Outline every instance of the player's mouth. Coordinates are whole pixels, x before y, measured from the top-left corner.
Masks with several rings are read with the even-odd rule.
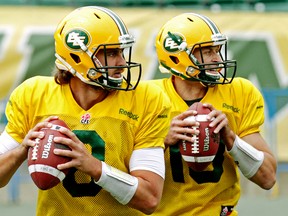
[[[117,78],[122,78],[123,77],[122,73],[116,73],[114,74],[110,77]]]
[[[212,70],[206,70],[205,73],[206,75],[212,78],[217,80],[218,79],[220,78],[220,74],[219,74],[218,70],[214,69]]]
[[[204,71],[208,74],[209,74],[213,75],[218,74],[218,70],[214,69],[207,69]]]

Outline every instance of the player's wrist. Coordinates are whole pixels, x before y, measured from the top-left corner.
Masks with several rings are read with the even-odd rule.
[[[18,156],[21,162],[25,161],[28,157],[29,147],[23,146],[24,145],[19,145],[19,147],[15,149],[16,151],[16,153],[14,151],[14,154],[16,154],[15,156],[16,159]]]
[[[136,192],[138,185],[138,179],[135,177],[115,168],[108,165],[104,162],[101,161],[102,165],[102,172],[100,177],[98,181],[94,180],[95,184],[99,185],[100,186],[105,190],[111,194],[118,202],[124,205],[128,203],[133,197]]]
[[[231,156],[233,157],[239,168],[245,177],[250,178],[255,175],[259,168],[262,164],[264,160],[264,154],[263,152],[258,150],[249,144],[247,143],[242,139],[237,136],[236,137],[233,146],[230,151],[228,151]]]
[[[90,168],[93,168],[90,170],[90,174],[88,171],[87,174],[90,175],[93,179],[95,183],[95,181],[99,181],[99,180],[102,174],[102,161],[101,161],[97,159],[91,155],[92,157],[91,165],[92,164],[96,165]]]
[[[225,145],[227,150],[229,151],[233,148],[234,142],[235,144],[236,135],[232,130],[228,130],[230,131],[226,134],[224,135],[221,134],[221,138],[223,141]]]

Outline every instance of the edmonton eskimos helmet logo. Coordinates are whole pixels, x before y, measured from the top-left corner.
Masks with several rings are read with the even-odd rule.
[[[85,31],[77,29],[74,29],[67,34],[65,38],[67,46],[72,49],[80,49],[80,44],[82,43],[86,45],[89,43],[89,39],[88,35]]]
[[[172,34],[173,38],[171,37],[171,33],[169,36],[168,34],[163,43],[164,48],[169,52],[179,52],[179,43],[180,45],[183,41],[183,38],[180,36],[176,34]]]

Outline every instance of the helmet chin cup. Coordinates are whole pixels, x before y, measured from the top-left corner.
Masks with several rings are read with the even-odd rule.
[[[221,76],[220,75],[217,71],[217,73],[212,73],[206,70],[205,73],[206,76],[210,78],[208,79],[211,79],[213,81],[214,80],[215,81],[219,80]]]
[[[107,81],[110,86],[119,87],[122,85],[123,80],[123,76],[122,76],[118,78],[114,78],[109,76],[107,80]]]

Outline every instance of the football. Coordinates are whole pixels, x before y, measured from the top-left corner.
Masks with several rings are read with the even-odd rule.
[[[64,121],[58,119],[50,121],[53,125],[51,128],[45,128],[41,129],[45,132],[45,136],[41,139],[36,139],[36,144],[34,147],[30,147],[28,151],[28,167],[29,173],[32,179],[38,188],[42,190],[46,190],[51,188],[55,186],[62,181],[65,177],[69,170],[70,169],[63,170],[61,171],[57,169],[57,165],[65,163],[71,160],[70,158],[56,155],[52,152],[57,148],[62,149],[71,149],[65,145],[53,142],[54,137],[67,137],[58,131],[62,127],[69,128]]]
[[[218,133],[216,134],[213,132],[216,127],[209,127],[210,120],[209,122],[206,117],[212,111],[208,108],[204,107],[201,102],[197,102],[188,108],[197,111],[197,115],[186,118],[187,121],[195,120],[199,122],[201,126],[195,127],[191,127],[200,131],[199,135],[193,135],[196,141],[193,143],[182,140],[179,144],[180,153],[181,153],[183,160],[187,162],[188,166],[195,171],[202,171],[207,168],[209,164],[213,161],[218,150],[220,141],[220,137]]]

